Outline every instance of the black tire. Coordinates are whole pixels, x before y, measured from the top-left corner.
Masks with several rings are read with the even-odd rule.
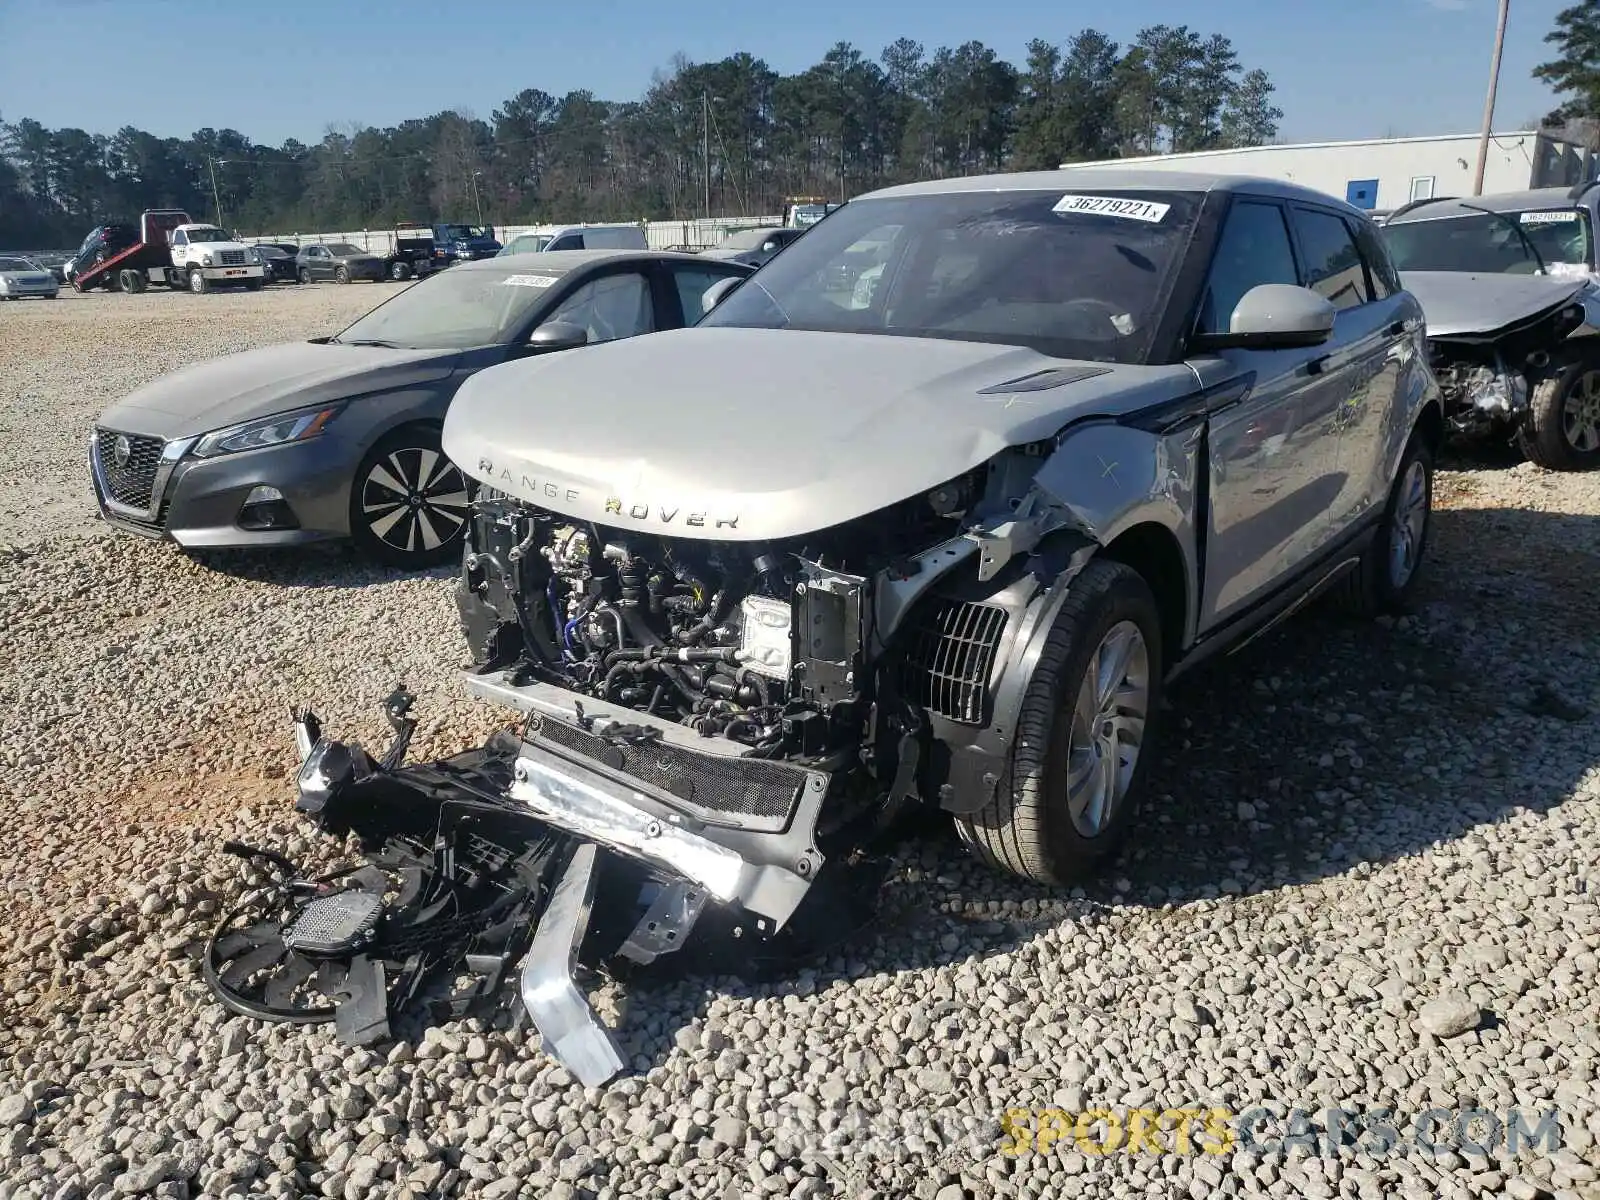
[[[408,263],[402,260],[391,264],[389,272],[390,278],[395,281],[407,281],[411,276],[412,272]]]
[[[118,274],[118,286],[124,294],[132,295],[137,292],[136,273],[133,269],[123,269]]]
[[[187,282],[189,290],[192,294],[201,295],[208,293],[211,289],[210,282],[205,276],[201,268],[193,267],[188,269]]]
[[[1405,612],[1422,573],[1430,530],[1434,477],[1434,457],[1420,431],[1414,433],[1396,474],[1379,527],[1359,566],[1342,580],[1334,594],[1338,606],[1351,615],[1362,618]],[[1408,565],[1402,568],[1398,559],[1403,522],[1410,533],[1402,539],[1409,545]],[[1420,521],[1410,519],[1416,517],[1415,505],[1420,502]]]
[[[350,274],[348,269],[342,265],[337,267],[334,274],[334,278],[337,283],[342,285],[346,285],[350,283]]]
[[[1050,630],[1027,689],[1016,728],[1008,774],[1000,782],[993,799],[978,812],[957,817],[954,824],[963,840],[987,863],[1033,881],[1057,886],[1075,882],[1096,870],[1119,850],[1141,801],[1159,737],[1163,653],[1159,613],[1148,583],[1132,567],[1107,559],[1092,560],[1072,582]],[[1105,758],[1098,753],[1099,739],[1074,741],[1073,713],[1104,640],[1129,625],[1139,633],[1144,647],[1145,711],[1124,792],[1096,832],[1085,833],[1072,812],[1068,788],[1069,768],[1075,754],[1082,755],[1091,775]],[[1115,762],[1121,762],[1120,743],[1114,742]],[[1119,677],[1112,694],[1126,682]],[[1106,720],[1104,708],[1094,722]]]
[[[468,478],[442,454],[439,428],[415,424],[388,433],[373,446],[356,471],[351,487],[350,524],[352,539],[363,553],[390,565],[407,569],[420,569],[459,558],[467,527]]]
[[[1519,448],[1528,460],[1543,468],[1554,471],[1587,470],[1600,464],[1600,362],[1589,360],[1570,365],[1556,375],[1539,381],[1532,389],[1527,416],[1518,428],[1516,438]]]
[[[247,291],[256,292],[261,291],[266,280],[258,278],[245,279],[244,287]]]
[[[298,281],[302,284],[310,284],[312,281],[311,273],[308,268],[302,267],[298,273]]]

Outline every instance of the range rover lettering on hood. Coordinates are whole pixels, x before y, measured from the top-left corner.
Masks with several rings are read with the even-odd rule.
[[[465,381],[451,402],[441,438],[446,455],[489,486],[577,521],[707,540],[750,542],[793,537],[834,526],[943,485],[1013,446],[1048,440],[1077,419],[1129,413],[1192,393],[1197,379],[1187,365],[1127,365],[1052,358],[1032,349],[995,343],[810,331],[699,327],[634,337],[492,367]]]

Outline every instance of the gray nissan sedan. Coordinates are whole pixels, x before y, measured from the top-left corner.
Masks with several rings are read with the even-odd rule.
[[[370,555],[394,565],[414,569],[458,556],[466,524],[468,481],[440,450],[440,431],[447,407],[460,384],[479,370],[508,361],[693,324],[703,313],[702,294],[717,281],[749,275],[749,266],[669,253],[565,250],[517,260],[491,259],[462,265],[400,291],[336,336],[245,351],[183,368],[138,389],[104,412],[89,438],[88,467],[102,516],[120,528],[198,548],[288,546],[348,537]]]

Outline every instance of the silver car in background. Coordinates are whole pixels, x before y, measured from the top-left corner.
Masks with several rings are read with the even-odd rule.
[[[18,256],[0,256],[0,302],[28,298],[56,299],[59,292],[59,282],[51,271],[30,259]]]

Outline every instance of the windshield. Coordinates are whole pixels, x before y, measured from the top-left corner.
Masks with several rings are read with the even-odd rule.
[[[453,349],[509,343],[533,312],[549,296],[561,273],[544,269],[537,274],[508,266],[503,269],[455,269],[436,274],[402,291],[340,333],[335,342],[374,341],[402,348]]]
[[[491,239],[492,231],[485,227],[478,227],[461,224],[454,224],[441,227],[444,237],[450,240],[457,240],[466,241]]]
[[[1592,261],[1592,233],[1587,213],[1577,209],[1547,209],[1495,214],[1471,212],[1458,216],[1409,221],[1381,227],[1398,270],[1528,274],[1540,273],[1541,261],[1547,274],[1570,274],[1587,272]]]
[[[768,228],[757,228],[730,233],[719,245],[720,249],[741,250],[756,249],[763,245],[768,239],[774,236],[775,230]]]
[[[504,248],[503,252],[516,254],[542,251],[553,239],[551,235],[535,234],[524,234],[515,238]]]
[[[838,211],[774,258],[699,323],[706,326],[781,328],[980,341],[1027,346],[1049,355],[1129,363],[1144,361],[1201,199],[1197,193],[1159,192],[1069,194],[1054,191],[983,191],[856,201]]]
[[[349,243],[333,243],[326,246],[333,256],[343,257],[363,255],[365,252]]]
[[[220,228],[210,227],[195,227],[187,230],[187,237],[190,244],[203,243],[229,242],[233,239]]]
[[[24,272],[40,270],[41,268],[29,260],[18,257],[0,257],[0,272]]]

